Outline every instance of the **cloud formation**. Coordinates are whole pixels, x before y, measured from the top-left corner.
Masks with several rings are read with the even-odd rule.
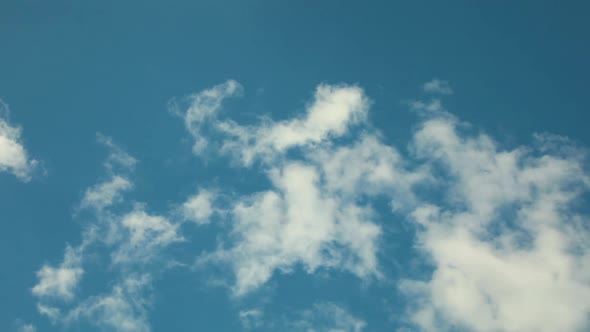
[[[46,264],[36,273],[40,281],[32,288],[32,292],[38,299],[38,311],[51,319],[53,323],[68,326],[82,320],[101,329],[120,331],[139,332],[150,331],[147,315],[147,309],[151,303],[149,295],[154,274],[164,268],[160,264],[162,252],[171,244],[183,241],[178,229],[179,225],[162,216],[149,213],[146,205],[136,203],[128,210],[121,206],[124,201],[123,194],[133,188],[133,183],[129,179],[137,161],[105,136],[98,134],[98,141],[107,147],[110,153],[104,166],[109,176],[106,180],[95,185],[86,190],[80,204],[79,213],[89,212],[93,222],[86,224],[82,236],[82,242],[76,247],[67,246],[63,261],[56,267]],[[107,280],[107,284],[113,285],[109,291],[89,296],[82,296],[77,292],[82,276],[86,274],[85,267],[91,263],[96,263],[98,256],[107,259],[112,280]],[[88,260],[86,256],[92,256],[93,260]]]
[[[213,191],[201,189],[198,193],[188,198],[183,204],[181,208],[181,213],[185,219],[195,222],[197,224],[204,224],[209,223],[210,218],[215,211],[213,205],[216,194]]]
[[[66,300],[71,300],[74,295],[74,290],[81,278],[84,272],[81,266],[81,253],[79,248],[77,249],[68,246],[65,251],[64,259],[59,267],[52,267],[48,265],[44,265],[37,273],[40,282],[32,288],[32,293],[36,296],[42,298],[51,297]]]
[[[317,302],[310,308],[281,316],[283,317],[266,318],[263,311],[256,309],[244,310],[239,313],[240,319],[245,330],[261,330],[294,332],[298,331],[315,332],[363,332],[368,324],[363,320],[355,316],[343,307],[337,304],[329,302]]]
[[[222,102],[216,99],[213,107],[205,108],[207,117],[198,117],[200,130],[210,126],[215,135],[204,139],[220,146],[221,155],[240,161],[241,167],[251,167],[256,160],[257,168],[271,181],[270,189],[236,198],[225,211],[232,220],[232,229],[219,250],[200,257],[199,264],[215,262],[229,265],[234,273],[235,282],[232,288],[235,295],[244,295],[264,285],[275,272],[288,273],[300,265],[310,274],[319,269],[335,269],[348,271],[364,280],[381,277],[376,259],[381,228],[373,222],[374,214],[371,206],[360,202],[364,196],[373,196],[392,191],[398,194],[395,203],[411,200],[411,187],[425,177],[419,172],[409,172],[395,149],[381,143],[377,132],[372,131],[365,122],[370,102],[360,87],[349,85],[333,85],[321,84],[316,89],[313,98],[302,115],[276,122],[269,118],[262,119],[258,125],[243,126],[233,121],[214,116]],[[351,129],[357,125],[366,131],[353,146],[337,147],[332,144],[334,140],[351,134]],[[202,97],[196,97],[194,103],[187,106],[184,122],[192,123],[195,109],[200,110]],[[236,84],[228,81],[194,96],[228,96],[232,94],[211,93]],[[185,209],[200,202],[192,198],[185,205]],[[291,157],[289,153],[295,150],[302,155],[298,158]],[[199,210],[206,212],[211,209],[203,203]],[[346,168],[336,160],[347,161]]]
[[[510,150],[501,149],[491,137],[485,134],[468,135],[460,132],[467,124],[461,123],[448,114],[426,119],[414,135],[413,146],[417,157],[441,168],[442,172],[439,176],[443,182],[443,201],[431,202],[424,201],[417,205],[410,217],[416,222],[418,247],[432,263],[435,272],[425,280],[405,280],[399,285],[411,301],[410,318],[425,331],[451,329],[458,326],[473,331],[579,331],[587,327],[590,310],[590,234],[586,217],[577,212],[576,205],[588,189],[590,181],[583,164],[583,152],[547,135],[538,136],[536,147],[521,147]]]
[[[444,184],[441,196],[447,198],[441,201],[421,201],[410,215],[418,227],[417,239],[418,247],[433,265],[435,271],[425,280],[404,280],[399,285],[411,301],[410,315],[414,323],[425,331],[453,329],[459,327],[474,331],[580,331],[587,327],[590,310],[590,235],[586,216],[576,212],[576,205],[587,191],[590,183],[584,164],[584,152],[568,145],[566,141],[549,135],[537,135],[534,146],[503,149],[487,134],[468,135],[463,133],[468,126],[442,110],[440,115],[427,118],[415,133],[412,143],[416,157],[440,168],[442,172],[439,177]]]
[[[30,158],[23,144],[21,137],[21,128],[10,125],[7,118],[9,111],[8,106],[0,99],[0,171],[11,173],[23,181],[29,181],[34,170],[38,166],[38,161]]]
[[[352,143],[334,143],[335,138],[350,134],[351,125],[364,123],[368,107],[367,99],[358,87],[321,85],[305,116],[279,122],[267,118],[258,125],[242,126],[230,120],[211,118],[223,151],[249,167],[258,159],[259,167],[272,183],[269,190],[237,198],[229,212],[233,221],[230,235],[219,250],[201,259],[223,261],[231,266],[235,277],[234,294],[243,295],[262,286],[277,272],[288,273],[297,265],[311,274],[319,268],[347,270],[360,277],[381,276],[377,255],[381,231],[370,203],[362,202],[361,198],[383,195],[391,199],[393,209],[415,222],[417,250],[434,272],[418,280],[404,279],[398,284],[410,301],[408,312],[414,327],[429,331],[459,326],[474,331],[532,331],[579,330],[587,326],[590,307],[589,232],[585,216],[574,208],[590,185],[585,166],[584,153],[561,138],[549,135],[536,135],[533,145],[503,150],[488,134],[471,134],[476,130],[447,112],[438,98],[410,104],[421,119],[405,156],[393,147],[382,144],[378,133],[367,129],[352,138]],[[423,86],[429,93],[452,94],[447,81],[433,80]],[[331,125],[319,125],[314,114],[339,114]],[[338,101],[323,109],[319,100]],[[324,128],[315,136],[304,128]],[[298,148],[296,157],[285,152]]]
[[[424,84],[423,87],[424,91],[435,94],[449,95],[453,94],[453,90],[452,90],[448,81],[436,79],[432,79],[432,80]]]
[[[257,123],[244,125],[229,118],[220,110],[226,98],[241,95],[243,87],[232,80],[170,103],[173,111],[181,117],[194,141],[194,155],[230,159],[229,167],[264,177],[266,186],[253,192],[234,192],[226,182],[214,190],[199,188],[170,212],[154,213],[144,204],[128,201],[126,195],[133,187],[130,173],[138,162],[105,136],[98,138],[111,152],[105,163],[107,179],[85,190],[79,210],[90,213],[94,220],[84,231],[81,245],[67,247],[61,264],[44,264],[37,273],[39,281],[31,290],[38,299],[38,311],[63,325],[83,320],[110,331],[149,331],[152,283],[165,268],[166,248],[191,241],[182,234],[182,222],[204,225],[220,218],[217,246],[211,251],[197,254],[196,269],[230,271],[221,277],[238,303],[263,288],[276,276],[299,270],[308,275],[334,271],[347,273],[368,285],[372,282],[395,283],[403,296],[406,326],[417,331],[581,331],[589,327],[590,301],[590,227],[583,206],[590,184],[585,151],[563,137],[537,133],[529,146],[505,147],[487,134],[449,114],[439,99],[420,100],[409,104],[419,120],[405,149],[390,145],[368,121],[370,101],[360,86],[319,84],[303,112],[278,122],[266,116]],[[336,304],[318,301],[312,308],[273,318],[260,307],[242,309],[237,316],[245,329],[293,331],[365,331],[369,324]],[[382,264],[386,213],[405,218],[415,235],[410,250],[422,272],[393,280]],[[86,274],[87,255],[100,249],[114,275],[105,291],[91,296],[79,296],[80,281]],[[433,80],[423,86],[428,93],[451,94],[447,81]],[[387,212],[375,205],[384,198],[391,206]],[[388,258],[399,252],[386,252]]]

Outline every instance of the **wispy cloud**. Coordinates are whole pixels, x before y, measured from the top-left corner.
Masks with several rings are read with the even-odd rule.
[[[423,88],[425,92],[436,94],[449,95],[453,94],[453,91],[450,86],[449,82],[444,80],[440,80],[435,78],[430,81],[426,83],[424,83]]]
[[[160,261],[161,253],[171,244],[183,241],[183,237],[179,233],[178,224],[172,222],[166,217],[149,213],[145,205],[136,203],[128,210],[122,209],[121,205],[125,200],[123,194],[134,187],[129,177],[138,161],[103,135],[98,135],[98,141],[107,147],[110,153],[104,165],[109,178],[103,182],[97,184],[86,190],[80,204],[80,212],[85,211],[91,214],[91,222],[86,224],[82,236],[82,242],[76,247],[67,246],[63,262],[56,267],[46,264],[36,273],[40,281],[32,288],[32,292],[38,299],[38,311],[49,318],[56,324],[67,326],[79,320],[85,320],[101,328],[118,331],[150,331],[147,315],[147,309],[151,303],[149,293],[153,276],[166,267],[155,268]],[[85,273],[85,265],[92,263],[85,258],[90,255],[95,258],[103,256],[110,261],[110,269],[114,279],[104,281],[108,284],[113,284],[111,291],[88,296],[76,295],[82,277]]]
[[[67,323],[76,321],[82,319],[86,319],[93,322],[100,327],[105,329],[126,332],[141,332],[150,331],[149,321],[147,315],[147,309],[150,303],[145,294],[149,288],[151,280],[149,275],[131,275],[126,277],[112,288],[111,292],[88,298],[68,313],[69,314],[62,319]]]
[[[239,315],[243,326],[247,330],[265,330],[293,332],[297,331],[318,332],[324,331],[353,332],[363,332],[367,326],[366,322],[350,313],[347,309],[340,305],[329,302],[317,302],[310,308],[304,310],[292,312],[278,317],[266,317],[263,311],[256,309],[241,311]]]
[[[36,326],[35,325],[30,323],[26,323],[20,320],[17,320],[16,325],[16,331],[19,332],[36,332],[37,330]]]

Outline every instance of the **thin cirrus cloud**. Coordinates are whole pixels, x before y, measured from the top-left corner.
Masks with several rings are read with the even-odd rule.
[[[23,181],[29,181],[33,172],[38,165],[38,161],[30,158],[26,149],[23,144],[21,137],[22,128],[11,125],[8,120],[9,109],[7,104],[0,100],[0,172],[7,172],[14,175]]]
[[[453,94],[453,91],[448,81],[436,79],[432,79],[431,81],[424,83],[423,88],[425,92],[436,94],[449,95]]]
[[[26,323],[20,320],[17,320],[16,325],[16,331],[19,332],[36,332],[37,330],[36,326],[35,325],[30,323]]]
[[[265,317],[265,313],[258,309],[252,309],[240,311],[239,316],[243,328],[248,331],[265,330],[293,332],[298,331],[316,332],[325,331],[352,332],[364,332],[367,325],[365,321],[353,315],[345,308],[337,304],[329,302],[316,302],[309,308],[284,315],[280,317]]]

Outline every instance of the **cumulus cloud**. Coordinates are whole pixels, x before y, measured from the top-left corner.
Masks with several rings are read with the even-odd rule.
[[[445,110],[440,100],[416,101],[410,105],[421,118],[407,156],[402,156],[396,149],[381,142],[379,134],[366,128],[349,143],[335,143],[335,138],[350,134],[351,124],[362,124],[366,117],[367,99],[356,86],[319,86],[313,106],[320,100],[331,100],[329,96],[348,96],[332,103],[342,113],[329,125],[323,126],[311,113],[331,114],[322,107],[309,106],[306,116],[279,122],[266,119],[259,125],[243,126],[228,120],[215,120],[209,124],[217,128],[224,151],[240,158],[243,166],[251,166],[253,160],[261,160],[259,167],[271,182],[271,189],[239,198],[229,211],[233,221],[230,235],[219,250],[201,258],[200,262],[215,260],[231,265],[235,277],[234,294],[243,295],[263,285],[277,272],[289,273],[296,265],[311,273],[320,268],[347,270],[362,278],[380,275],[376,254],[379,249],[380,226],[376,223],[370,203],[361,203],[363,198],[383,195],[391,199],[392,207],[415,222],[418,249],[435,272],[419,280],[402,280],[400,287],[410,300],[409,316],[417,328],[432,330],[459,327],[475,331],[531,331],[580,330],[588,325],[590,280],[587,217],[573,209],[590,184],[580,151],[555,136],[538,135],[532,146],[503,149],[487,134],[470,134],[476,129],[457,119]],[[446,81],[434,80],[424,85],[425,91],[441,94],[452,93]],[[435,184],[425,194],[423,184]],[[301,128],[325,128],[317,131]],[[286,153],[297,148],[297,154]]]
[[[30,158],[23,144],[21,137],[21,128],[10,125],[7,119],[8,111],[9,113],[8,106],[0,99],[0,171],[11,173],[24,181],[30,180],[32,173],[38,164],[38,161]]]
[[[242,295],[267,282],[276,270],[288,272],[299,262],[310,273],[321,267],[328,268],[332,267],[346,269],[363,278],[378,275],[376,256],[377,242],[380,232],[379,227],[370,222],[370,211],[365,208],[339,201],[337,197],[330,197],[319,185],[319,175],[315,168],[299,163],[288,163],[283,167],[270,170],[270,175],[275,189],[245,197],[235,204],[231,213],[234,219],[232,234],[234,239],[232,247],[215,252],[208,258],[228,262],[235,272],[236,282],[234,289],[235,295]]]
[[[431,93],[438,94],[449,95],[453,94],[453,90],[452,90],[448,81],[436,79],[432,79],[432,80],[424,84],[423,87],[424,91]]]
[[[486,134],[466,135],[460,128],[467,126],[447,116],[427,119],[416,132],[413,143],[416,156],[441,167],[444,173],[438,176],[446,180],[442,202],[421,202],[410,216],[417,223],[419,249],[428,256],[434,267],[432,275],[427,280],[405,280],[399,285],[412,301],[411,318],[423,330],[439,330],[458,326],[474,331],[578,331],[587,327],[590,310],[590,250],[588,243],[590,236],[585,216],[579,214],[573,206],[588,188],[590,181],[579,158],[569,154],[549,153],[552,148],[543,145],[538,149],[523,147],[510,150],[500,149],[495,141]]]
[[[37,273],[39,280],[38,284],[32,288],[32,293],[36,296],[42,298],[52,297],[64,300],[71,300],[74,295],[74,290],[81,278],[84,271],[81,266],[81,252],[69,246],[66,249],[63,262],[57,267],[53,267],[45,264]]]
[[[215,193],[211,191],[202,189],[196,194],[188,198],[183,204],[181,208],[181,212],[184,218],[188,220],[192,221],[198,224],[204,224],[208,223],[211,216],[214,212],[213,201],[215,198]]]
[[[321,268],[345,270],[365,280],[380,276],[377,254],[381,230],[373,221],[374,215],[372,206],[360,202],[364,197],[386,194],[397,197],[395,203],[402,207],[411,197],[411,187],[426,178],[422,171],[410,172],[396,150],[381,143],[377,133],[366,124],[369,101],[360,87],[349,85],[333,85],[319,84],[303,115],[281,121],[264,118],[259,124],[246,126],[214,116],[199,117],[199,128],[210,127],[216,131],[215,138],[221,142],[221,151],[241,161],[240,166],[249,167],[258,159],[258,167],[269,180],[272,186],[267,190],[237,197],[225,212],[232,221],[232,229],[219,250],[202,256],[197,263],[217,262],[228,264],[234,272],[235,280],[233,291],[235,295],[243,295],[262,286],[277,272],[287,273],[297,266],[301,266],[310,274]],[[200,194],[189,199],[184,205],[185,212],[190,214],[193,209],[208,216],[210,200]],[[338,147],[333,144],[335,140],[351,134],[354,126],[364,128],[365,134],[353,136],[353,146]],[[188,118],[195,107],[191,104],[185,113]],[[290,152],[296,150],[300,153],[300,157],[291,157]],[[195,95],[209,94],[209,89]],[[215,113],[208,108],[206,114]],[[210,89],[217,92],[219,86]]]
[[[536,134],[532,145],[508,148],[447,112],[439,99],[412,102],[410,106],[420,118],[406,152],[387,144],[380,133],[367,122],[370,102],[359,86],[320,84],[303,113],[277,122],[267,116],[256,124],[243,125],[224,117],[220,110],[224,99],[241,94],[242,86],[232,80],[171,103],[195,141],[193,152],[199,155],[217,150],[220,158],[231,158],[237,171],[257,172],[268,180],[266,189],[225,195],[225,187],[214,192],[202,188],[179,204],[171,215],[151,212],[146,205],[138,204],[127,210],[112,208],[125,201],[123,195],[133,187],[128,173],[138,162],[105,137],[99,138],[112,151],[105,165],[109,178],[87,190],[80,204],[96,216],[79,247],[68,247],[61,265],[45,265],[38,271],[39,283],[33,288],[39,312],[65,325],[84,318],[105,329],[124,331],[149,331],[147,312],[150,306],[150,286],[165,249],[184,240],[180,227],[182,222],[209,223],[213,214],[223,215],[216,249],[199,255],[196,267],[203,268],[216,263],[231,271],[229,284],[234,295],[240,297],[260,289],[275,276],[300,269],[309,274],[321,271],[344,271],[364,281],[381,280],[387,277],[378,258],[383,246],[384,227],[378,220],[383,217],[374,205],[377,198],[388,199],[392,212],[408,218],[416,233],[413,245],[427,273],[396,281],[407,302],[407,318],[412,330],[435,331],[581,331],[588,328],[590,309],[590,235],[587,216],[580,207],[590,186],[585,154],[565,138],[547,134]],[[240,311],[239,318],[245,328],[287,331],[363,331],[368,324],[337,304],[319,302],[314,307],[275,319],[258,307]],[[83,272],[84,253],[94,245],[106,248],[111,268],[117,276],[108,291],[77,301],[76,291]],[[445,81],[434,80],[424,85],[425,91],[441,94],[452,93]],[[232,197],[220,204],[220,197]]]

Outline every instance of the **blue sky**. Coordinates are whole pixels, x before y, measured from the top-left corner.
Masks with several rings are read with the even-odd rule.
[[[588,224],[588,80],[590,69],[589,5],[581,1],[524,1],[516,3],[351,1],[141,1],[6,1],[0,3],[0,284],[0,331],[586,331],[590,326],[590,230]]]

